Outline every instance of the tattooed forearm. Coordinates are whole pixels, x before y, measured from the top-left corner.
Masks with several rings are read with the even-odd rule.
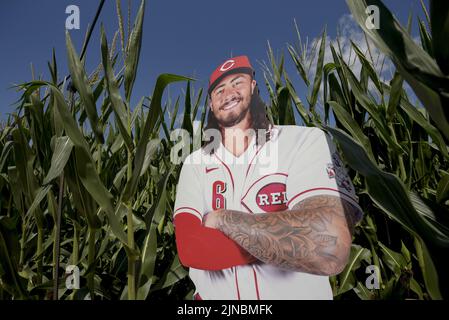
[[[332,196],[314,196],[299,203],[291,210],[280,212],[251,215],[237,211],[225,210],[218,215],[217,222],[217,228],[235,241],[250,253],[264,263],[273,264],[281,268],[315,274],[328,275],[338,274],[345,266],[349,255],[355,218],[356,209],[350,204],[340,198]]]

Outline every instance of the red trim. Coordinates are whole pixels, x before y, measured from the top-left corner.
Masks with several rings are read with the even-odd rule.
[[[241,203],[250,213],[255,214],[251,211],[253,210],[250,210],[248,206],[242,201],[241,202]]]
[[[250,169],[253,163],[251,162],[250,162],[247,169],[245,179],[247,177]]]
[[[207,175],[208,173],[217,169],[218,169],[218,167],[208,168],[206,166],[205,171]]]
[[[357,201],[353,198],[347,194],[339,190],[332,188],[322,187],[318,187],[320,188],[315,188],[306,190],[301,192],[293,197],[288,201],[287,206],[289,206],[292,201],[303,194],[307,193],[308,192],[319,190],[325,190],[334,191],[343,194],[351,199],[357,203]]]
[[[231,178],[231,179],[233,190],[234,193],[234,181],[231,170],[229,168],[226,164],[226,163],[221,160],[216,154],[214,154],[217,159],[224,165],[228,172]]]
[[[259,152],[263,147],[265,144],[260,146],[259,147],[255,154],[251,160],[248,166],[246,173],[246,177],[248,176],[249,170],[253,163],[253,161]]]
[[[234,267],[235,278],[237,291],[237,296],[238,300],[241,300],[240,295],[238,282],[237,273],[237,268]]]
[[[192,210],[198,213],[201,217],[203,216],[199,211],[194,208],[190,207],[180,207],[176,209],[175,212],[175,213],[180,210],[183,209],[187,209]]]
[[[280,173],[281,172],[277,173],[273,173],[265,175],[260,178],[253,183],[247,190],[245,194],[241,199],[242,202],[244,199],[245,198],[252,187],[261,180],[267,177],[267,176],[274,175],[283,175],[287,177],[288,177],[288,174],[284,173]]]
[[[254,268],[255,267],[252,267],[254,276],[255,284],[256,292],[258,301],[259,299],[260,301],[260,296],[259,292],[258,283],[256,272]]]
[[[197,293],[194,295],[194,299],[192,300],[203,300],[199,293]]]

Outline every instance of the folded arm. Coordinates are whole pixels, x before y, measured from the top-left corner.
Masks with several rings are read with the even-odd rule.
[[[321,275],[332,275],[340,273],[346,265],[349,256],[352,239],[352,231],[355,223],[357,209],[347,201],[335,196],[321,195],[308,198],[300,202],[290,210],[280,212],[264,213],[253,215],[237,211],[227,210],[220,210],[209,213],[203,221],[205,225],[220,230],[255,257],[265,263],[272,264],[285,269]]]
[[[258,261],[235,242],[218,230],[202,226],[201,221],[196,217],[188,213],[179,213],[174,218],[176,242],[180,261],[184,266],[205,270],[220,270],[239,265],[243,265]]]

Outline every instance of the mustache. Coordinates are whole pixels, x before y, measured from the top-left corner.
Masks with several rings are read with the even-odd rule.
[[[226,107],[230,104],[234,102],[238,102],[242,100],[242,97],[239,95],[237,95],[233,97],[232,98],[221,105],[219,109],[221,110],[222,109]]]

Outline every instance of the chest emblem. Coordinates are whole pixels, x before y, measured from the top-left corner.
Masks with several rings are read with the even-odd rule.
[[[287,195],[286,184],[287,174],[281,173],[274,173],[272,174],[266,175],[256,180],[247,190],[241,200],[242,205],[250,212],[253,213],[273,212],[282,211],[288,209],[287,202],[288,202]]]
[[[260,189],[256,195],[256,199],[255,200],[258,207],[263,211],[268,212],[272,212],[286,210],[287,206],[286,185],[283,183],[271,183],[264,186]]]

